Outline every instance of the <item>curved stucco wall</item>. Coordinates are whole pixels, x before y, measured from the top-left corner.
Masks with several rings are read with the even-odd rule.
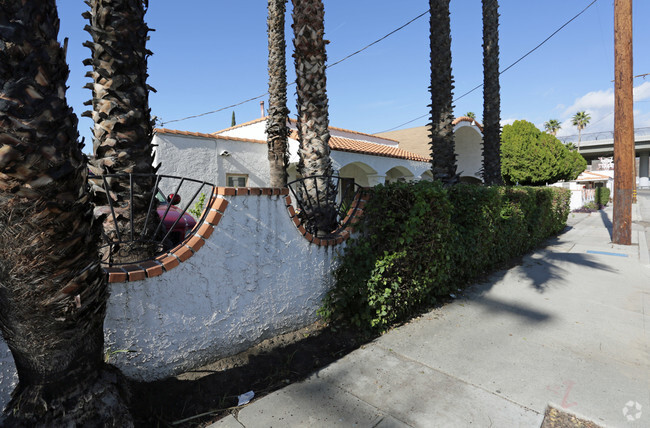
[[[106,345],[113,350],[128,349],[135,352],[116,354],[112,362],[129,377],[140,380],[160,379],[201,365],[211,360],[238,353],[268,338],[302,327],[315,320],[324,295],[332,284],[331,270],[335,252],[343,246],[324,247],[311,244],[300,234],[287,214],[284,198],[276,196],[234,196],[218,226],[202,248],[188,260],[164,275],[132,283],[113,284],[105,323]]]
[[[218,225],[200,250],[183,263],[162,275],[139,281],[110,284],[110,295],[105,322],[105,345],[108,351],[129,350],[134,352],[113,354],[110,361],[133,379],[149,381],[166,377],[194,368],[213,360],[238,353],[268,338],[303,327],[316,320],[316,313],[326,292],[333,286],[332,272],[337,252],[343,249],[343,245],[321,246],[310,243],[298,229],[287,212],[285,195],[241,195],[227,197],[229,205]],[[0,339],[0,408],[6,405],[17,380],[13,359],[4,341]]]

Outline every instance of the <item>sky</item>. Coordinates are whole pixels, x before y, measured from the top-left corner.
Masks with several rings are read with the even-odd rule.
[[[268,90],[266,16],[268,2],[260,0],[187,0],[183,2],[168,0],[151,0],[145,19],[153,31],[147,46],[154,54],[148,60],[149,84],[158,91],[150,94],[150,106],[159,126],[188,131],[209,133],[230,127],[233,110],[238,124],[260,118],[260,100],[268,101],[268,96],[217,113],[180,121],[175,120],[223,108],[263,94]],[[591,122],[583,132],[612,131],[614,118],[614,57],[613,0],[598,0],[589,9],[529,56],[501,75],[501,116],[503,125],[522,118],[542,128],[544,122],[555,118],[563,124],[558,136],[577,134],[569,118],[582,109],[590,114]],[[327,70],[330,125],[367,133],[427,125],[430,99],[429,18],[425,15],[379,43]],[[327,41],[328,63],[333,63],[379,39],[426,11],[429,2],[410,0],[325,0],[325,37]],[[500,0],[500,67],[501,71],[540,43],[587,6],[593,0]],[[452,70],[455,82],[454,96],[458,97],[482,83],[482,21],[480,0],[451,0]],[[85,152],[91,150],[91,119],[79,117],[88,108],[82,104],[91,98],[91,91],[82,87],[90,80],[84,74],[90,69],[81,63],[91,52],[81,44],[90,37],[83,29],[87,22],[80,15],[87,7],[82,0],[58,0],[61,25],[59,40],[69,37],[67,60],[70,68],[67,98],[80,120],[79,131],[86,142]],[[650,14],[650,0],[636,0],[634,4],[634,75],[650,73],[650,52],[646,41],[650,39],[650,26],[642,25]],[[635,79],[634,127],[650,127],[650,76]],[[456,117],[473,111],[481,121],[483,94],[480,88],[454,103]],[[291,21],[291,5],[289,1],[286,26],[288,82],[295,81]],[[295,86],[288,87],[288,105],[291,117],[295,117]]]

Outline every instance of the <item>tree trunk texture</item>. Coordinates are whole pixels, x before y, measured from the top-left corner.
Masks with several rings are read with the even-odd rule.
[[[498,29],[499,23],[498,0],[482,0],[483,24],[483,42],[484,94],[483,131],[483,180],[486,185],[502,185],[500,158],[500,98]]]
[[[68,71],[63,51],[57,41],[59,22],[54,0],[27,2],[1,0],[0,5],[0,328],[15,360],[19,382],[6,409],[8,426],[43,427],[76,426],[132,426],[131,418],[125,405],[126,394],[119,371],[103,364],[103,324],[108,294],[105,276],[100,266],[97,245],[100,230],[93,223],[93,211],[86,185],[87,173],[86,160],[77,141],[77,120],[65,98]]]
[[[336,190],[330,178],[333,171],[330,157],[329,138],[328,98],[326,92],[326,76],[325,71],[326,55],[324,35],[324,8],[322,0],[292,0],[293,5],[294,55],[296,72],[299,148],[299,160],[298,170],[303,177],[328,176],[323,178],[308,179],[304,182],[307,189],[303,198],[310,201],[306,207],[308,217],[313,217],[319,235],[324,236],[332,232],[337,226],[335,206]]]
[[[84,116],[92,117],[94,124],[94,149],[93,172],[97,174],[114,174],[121,173],[154,174],[152,138],[153,128],[148,101],[148,93],[151,88],[147,84],[147,57],[152,54],[146,47],[149,29],[144,21],[145,7],[142,0],[87,0],[90,10],[82,14],[90,22],[85,28],[93,40],[83,44],[91,50],[92,58],[84,61],[84,65],[92,65],[93,69],[86,74],[94,81],[86,85],[92,92],[92,100],[85,104],[93,106],[93,110],[84,112]],[[117,240],[118,229],[122,240],[130,240],[130,192],[133,192],[133,214],[136,232],[140,232],[144,229],[155,180],[151,177],[134,176],[132,189],[128,179],[113,179],[109,181],[108,193],[99,192],[95,194],[96,216],[104,218],[103,229],[109,242]],[[137,242],[121,246],[115,254],[114,262],[119,263],[131,262],[148,258],[154,255],[159,247],[151,242]],[[154,206],[150,215],[145,235],[152,239],[158,220]],[[117,226],[109,213],[108,200],[109,196],[116,208]],[[101,180],[97,179],[94,184],[102,186]]]
[[[452,63],[450,25],[449,0],[430,0],[430,44],[431,66],[431,84],[430,89],[432,101],[430,107],[431,122],[430,127],[432,173],[435,179],[440,180],[446,185],[456,184],[459,180],[456,170],[456,159],[453,128],[453,116],[452,93],[454,88],[451,65]]]
[[[285,28],[286,0],[268,0],[268,42],[269,56],[268,60],[269,82],[269,102],[268,117],[266,127],[268,147],[268,157],[270,164],[270,186],[275,187],[287,187],[287,167],[289,162],[287,149],[288,135],[287,121],[289,112],[287,105],[286,49],[285,34]]]

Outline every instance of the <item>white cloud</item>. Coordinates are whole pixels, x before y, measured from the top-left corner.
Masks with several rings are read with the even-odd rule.
[[[650,81],[647,81],[642,84],[634,88],[634,102],[650,99]]]
[[[501,119],[500,123],[501,127],[505,126],[506,125],[510,125],[516,121],[521,119],[513,118],[509,118],[507,119]]]
[[[587,133],[611,131],[614,129],[614,89],[597,91],[590,92],[575,100],[571,106],[565,108],[560,118],[562,128],[558,131],[558,136],[564,136],[573,135],[578,133],[576,127],[571,124],[571,119],[576,112],[581,111],[586,111],[591,117],[590,124],[584,129],[583,133]],[[650,113],[645,105],[641,104],[635,104],[634,116],[635,124],[635,128],[650,126]],[[634,88],[634,99],[636,103],[650,98],[650,82],[644,82]]]

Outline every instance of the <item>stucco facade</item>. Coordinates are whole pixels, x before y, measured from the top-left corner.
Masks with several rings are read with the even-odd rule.
[[[213,134],[203,134],[165,129],[158,130],[154,138],[154,144],[158,145],[154,163],[161,163],[160,173],[194,178],[211,182],[219,186],[230,185],[227,181],[229,175],[236,174],[247,175],[248,186],[268,186],[270,182],[265,130],[266,122],[263,117],[254,121],[223,130]],[[400,148],[397,141],[358,132],[331,127],[330,132],[331,157],[335,174],[348,178],[354,178],[356,184],[363,186],[372,186],[389,181],[431,179],[430,164],[427,157],[423,157]],[[295,121],[289,121],[289,181],[297,179],[298,148]]]
[[[350,233],[348,228],[338,237],[325,243],[308,234],[296,219],[289,197],[274,191],[268,194],[251,190],[251,194],[220,195],[216,205],[222,207],[213,231],[203,236],[203,244],[193,248],[191,257],[184,258],[181,251],[174,250],[178,260],[169,268],[163,259],[164,272],[139,280],[109,284],[110,292],[105,321],[105,346],[107,350],[128,350],[133,352],[112,354],[111,360],[124,374],[133,379],[149,381],[159,379],[198,367],[205,363],[240,352],[268,338],[303,327],[314,321],[325,294],[333,284],[332,271]],[[0,407],[6,404],[17,380],[13,359],[5,343],[0,338]],[[358,213],[362,212],[363,201],[358,200]]]
[[[461,178],[470,181],[482,180],[480,173],[482,166],[482,140],[483,142],[482,126],[473,119],[465,116],[454,119],[454,130],[455,152],[457,156],[457,171]],[[404,149],[422,156],[429,157],[430,155],[429,135],[430,131],[428,126],[417,127],[381,133],[377,134],[377,136],[394,139],[399,141],[399,146]]]

